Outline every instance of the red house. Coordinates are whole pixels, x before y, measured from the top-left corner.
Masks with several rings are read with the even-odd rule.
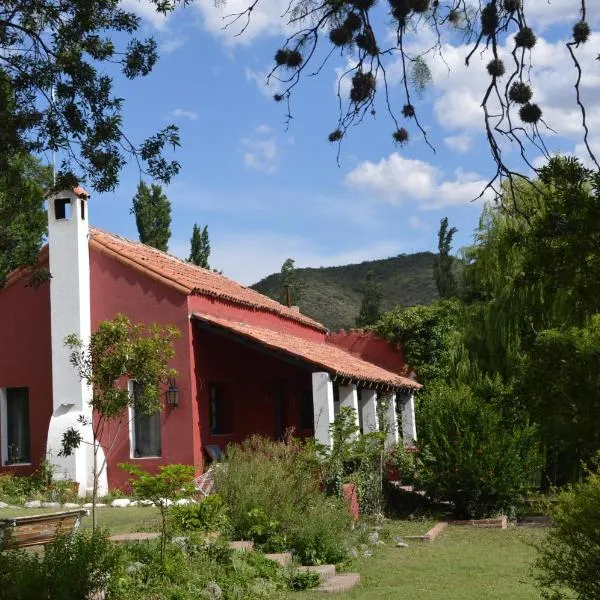
[[[363,432],[378,429],[377,399],[383,395],[393,400],[387,404],[390,443],[400,439],[396,407],[401,411],[401,428],[406,445],[415,439],[413,392],[421,386],[402,374],[405,370],[401,352],[370,336],[353,333],[330,335],[323,325],[221,275],[192,265],[155,249],[88,226],[88,194],[79,187],[48,198],[49,242],[40,255],[53,277],[37,289],[27,285],[27,272],[21,269],[10,274],[0,296],[0,472],[32,473],[47,453],[56,467],[56,476],[77,481],[82,495],[91,487],[91,447],[84,445],[71,457],[58,457],[62,433],[72,425],[90,440],[90,429],[77,421],[80,414],[91,416],[89,405],[90,390],[80,381],[69,361],[63,338],[75,332],[85,341],[100,322],[122,313],[135,322],[172,324],[181,331],[172,365],[177,371],[178,404],[164,402],[161,413],[151,416],[135,415],[135,410],[112,424],[101,444],[112,451],[100,485],[103,490],[121,485],[126,475],[115,465],[129,460],[150,468],[169,463],[195,464],[200,471],[207,460],[206,447],[227,445],[254,433],[279,438],[287,428],[330,445],[329,427],[341,405],[353,407]]]

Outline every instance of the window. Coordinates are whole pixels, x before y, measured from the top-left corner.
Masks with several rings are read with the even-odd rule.
[[[69,220],[71,217],[71,203],[69,199],[61,198],[54,200],[55,214],[55,220]]]
[[[6,388],[3,395],[2,418],[2,458],[5,465],[30,463],[30,434],[29,411],[29,401],[28,388],[22,387],[20,388]]]
[[[314,415],[313,404],[312,389],[304,389],[299,393],[300,409],[300,430],[314,430]]]
[[[224,385],[212,382],[209,386],[209,415],[210,433],[213,435],[229,434],[233,432],[233,412],[231,408],[231,402]]]
[[[157,457],[161,457],[161,425],[160,421],[161,413],[146,414],[142,411],[136,408],[136,396],[138,396],[141,390],[140,386],[135,382],[130,382],[130,393],[133,393],[134,401],[132,410],[131,429],[131,438],[132,456],[136,458]]]

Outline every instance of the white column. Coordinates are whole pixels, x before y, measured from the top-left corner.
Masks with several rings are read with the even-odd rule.
[[[314,415],[314,436],[316,441],[324,445],[329,449],[332,449],[333,441],[331,437],[330,428],[334,421],[334,406],[333,385],[329,373],[323,372],[314,372],[312,376],[313,407]]]
[[[379,421],[377,413],[377,394],[375,390],[363,389],[361,392],[361,408],[363,428],[363,433],[365,434],[379,431]]]
[[[48,429],[47,446],[48,457],[55,468],[55,477],[63,479],[68,479],[79,482],[79,494],[84,496],[93,485],[93,462],[92,429],[91,388],[81,380],[76,370],[70,363],[70,350],[64,345],[65,337],[70,334],[76,334],[85,344],[89,343],[91,331],[90,283],[87,194],[77,194],[71,190],[67,190],[48,197],[48,228],[50,283],[50,302],[53,410]],[[69,457],[58,456],[62,446],[62,434],[71,427],[79,431],[84,441]],[[100,494],[107,493],[106,468],[99,482]],[[82,414],[91,424],[85,425],[78,421]],[[103,452],[100,448],[99,462],[103,460]]]
[[[387,396],[387,405],[386,412],[387,428],[386,447],[394,447],[399,441],[399,432],[396,408],[396,393],[392,393]]]
[[[414,398],[414,394],[412,392],[408,392],[399,397],[401,404],[402,428],[404,446],[413,446],[417,439]]]
[[[358,395],[356,385],[352,384],[347,386],[340,386],[339,388],[340,408],[349,408],[353,410],[353,415],[356,428],[356,433],[355,438],[358,437],[359,430]]]

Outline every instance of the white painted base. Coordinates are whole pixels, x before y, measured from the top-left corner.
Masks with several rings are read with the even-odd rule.
[[[353,436],[355,440],[359,434],[359,410],[357,389],[355,385],[352,384],[347,386],[340,386],[339,388],[340,408],[347,408],[352,409],[356,428],[356,434]]]
[[[314,412],[314,436],[316,441],[331,450],[333,446],[333,442],[330,431],[330,428],[334,421],[334,406],[333,385],[329,373],[323,372],[312,373],[313,410]]]
[[[85,426],[77,421],[81,413],[71,405],[62,405],[54,411],[50,421],[47,442],[47,456],[54,468],[54,479],[59,480],[69,480],[78,482],[79,486],[78,492],[79,496],[84,496],[93,489],[93,454],[91,425]],[[71,456],[64,457],[59,455],[62,448],[62,440],[64,432],[69,428],[73,428],[79,431],[86,443],[82,443],[79,448],[75,449]],[[98,492],[99,496],[108,494],[108,487],[106,469],[105,467],[100,474],[98,485]],[[98,468],[104,464],[105,456],[101,446],[98,451]]]
[[[386,416],[387,426],[386,447],[390,448],[398,444],[399,440],[399,431],[396,407],[396,394],[393,393],[388,396],[387,401]]]
[[[363,434],[371,433],[379,431],[379,419],[377,413],[377,395],[376,391],[368,389],[363,389],[361,392],[361,407],[363,430]]]

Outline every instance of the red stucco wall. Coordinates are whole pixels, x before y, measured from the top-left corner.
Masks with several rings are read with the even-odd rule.
[[[171,366],[178,371],[177,383],[180,390],[180,405],[175,408],[164,406],[161,416],[161,445],[162,455],[160,459],[146,458],[130,458],[129,428],[125,418],[121,424],[112,423],[103,442],[106,448],[113,443],[109,459],[108,482],[110,488],[121,486],[128,478],[127,474],[116,466],[122,462],[133,462],[145,469],[152,470],[159,465],[172,463],[197,464],[200,457],[194,453],[194,430],[198,428],[197,415],[194,409],[194,395],[190,378],[189,338],[190,328],[187,309],[187,297],[147,277],[96,251],[90,250],[92,332],[102,320],[114,318],[118,313],[126,314],[133,322],[157,323],[173,325],[181,331],[181,336],[175,344],[176,355]]]
[[[329,333],[327,336],[327,341],[356,355],[365,360],[395,373],[404,374],[406,370],[404,355],[402,348],[396,348],[383,339],[370,332],[366,332],[355,330],[347,331],[342,331],[335,333]]]
[[[37,468],[40,458],[45,455],[48,425],[52,410],[52,389],[49,282],[36,289],[26,286],[26,279],[17,282],[0,292],[0,387],[29,387],[29,404],[31,451],[32,467],[0,467],[0,472],[17,473],[30,473]]]

